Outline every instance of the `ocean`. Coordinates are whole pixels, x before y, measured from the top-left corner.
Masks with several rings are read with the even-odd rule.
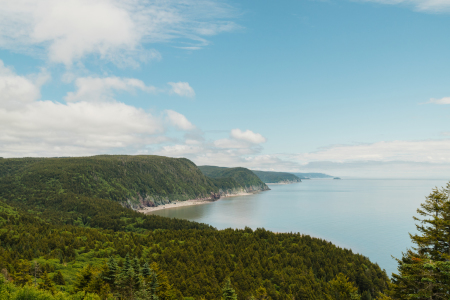
[[[219,229],[230,228],[243,228],[247,226],[253,229],[262,228],[276,232],[298,232],[327,240],[341,247],[350,249],[354,252],[369,257],[371,261],[380,265],[390,275],[397,270],[397,263],[391,256],[399,258],[406,249],[412,246],[408,233],[416,233],[414,218],[417,209],[434,187],[446,186],[447,180],[352,179],[334,180],[317,179],[286,185],[270,185],[271,190],[252,195],[224,198],[209,204],[182,207],[157,211],[152,213],[161,216],[185,219],[209,224]]]

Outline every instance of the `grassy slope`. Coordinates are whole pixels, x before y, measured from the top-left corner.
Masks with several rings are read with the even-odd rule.
[[[276,183],[289,181],[292,182],[301,182],[301,179],[295,175],[290,173],[282,172],[257,171],[253,170],[251,171],[256,174],[264,183]]]

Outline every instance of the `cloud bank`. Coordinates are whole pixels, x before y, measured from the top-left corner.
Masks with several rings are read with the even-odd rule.
[[[76,61],[92,54],[121,65],[137,66],[142,62],[161,58],[157,50],[145,48],[149,44],[180,40],[178,46],[198,49],[210,43],[203,37],[234,30],[240,26],[229,20],[236,14],[232,8],[219,2],[204,0],[199,1],[183,0],[156,1],[142,0],[100,0],[96,1],[82,0],[17,0],[13,1],[3,1],[0,13],[0,47],[33,55],[37,53],[52,62],[64,64],[69,67]]]
[[[450,12],[450,0],[361,0],[364,2],[374,2],[383,4],[394,5],[403,5],[413,7],[416,11],[431,12]]]
[[[168,126],[173,126],[180,130],[189,130],[195,127],[182,115],[174,111],[169,111],[160,115],[154,115],[144,110],[114,100],[112,90],[132,91],[134,89],[153,91],[152,87],[146,86],[142,81],[128,78],[81,78],[76,80],[77,92],[67,94],[65,103],[39,100],[40,96],[40,87],[48,76],[44,73],[32,76],[21,76],[16,74],[0,61],[0,156],[6,157],[39,156],[66,156],[89,155],[119,151],[123,153],[135,152],[150,145],[167,142],[170,138],[164,134]],[[164,118],[169,118],[173,124],[166,124]]]

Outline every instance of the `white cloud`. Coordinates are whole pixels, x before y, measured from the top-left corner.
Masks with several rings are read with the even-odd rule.
[[[190,97],[194,97],[195,95],[195,93],[193,89],[189,84],[188,82],[176,82],[178,83],[172,82],[167,83],[172,87],[170,93],[172,93],[176,94],[180,96]]]
[[[446,104],[450,104],[450,97],[443,97],[445,98],[437,99],[431,98],[427,103],[439,104],[441,105]]]
[[[106,98],[102,93],[109,89],[119,89],[129,91],[134,88],[149,89],[140,81],[132,79],[109,78],[80,81],[78,93],[70,94],[72,102],[64,103],[39,100],[40,94],[40,85],[44,81],[43,76],[26,77],[17,75],[0,61],[0,156],[6,157],[29,156],[76,156],[103,153],[113,153],[117,151],[128,153],[144,149],[149,145],[163,143],[171,140],[165,135],[166,127],[162,117],[155,116],[141,109]],[[167,111],[167,117],[173,125],[184,130],[196,129],[183,115],[173,111]],[[99,99],[92,101],[92,95],[100,95]]]
[[[205,0],[201,1],[182,0],[162,1],[138,0],[99,0],[95,1],[83,0],[17,0],[13,1],[2,1],[0,13],[0,47],[12,50],[47,56],[50,61],[71,66],[73,62],[93,53],[118,64],[130,64],[136,66],[139,62],[161,57],[155,49],[144,49],[147,44],[158,42],[165,42],[176,39],[183,39],[185,47],[201,47],[209,43],[200,36],[208,36],[238,28],[233,22],[225,20],[231,18],[235,14],[232,8],[218,2]]]
[[[366,2],[375,2],[383,4],[394,5],[405,5],[414,7],[415,10],[427,12],[450,12],[450,0],[360,0]]]
[[[352,162],[353,161],[401,161],[418,162],[441,163],[450,163],[450,139],[439,139],[435,140],[409,141],[383,141],[371,144],[351,145],[338,145],[314,152],[295,155],[295,159],[306,162],[317,161]]]
[[[114,95],[114,91],[123,91],[132,92],[138,89],[147,92],[152,92],[154,93],[158,90],[152,86],[147,86],[140,80],[132,78],[106,77],[104,78],[94,77],[85,77],[76,79],[75,84],[77,88],[77,92],[69,92],[64,99],[69,102],[82,101],[109,101],[113,99]]]
[[[191,130],[195,129],[195,126],[183,115],[179,113],[172,110],[166,110],[167,120],[169,123],[178,128],[182,130]]]
[[[244,132],[239,129],[233,129],[231,132],[230,136],[235,139],[244,141],[249,142],[253,144],[258,144],[266,142],[266,138],[261,135],[262,134],[251,132],[253,131],[248,130],[244,131]]]

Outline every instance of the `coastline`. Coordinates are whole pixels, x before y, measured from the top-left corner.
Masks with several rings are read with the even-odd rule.
[[[257,193],[259,192],[254,192],[256,193],[242,193],[226,195],[221,197],[220,199],[214,200],[197,199],[193,199],[184,201],[177,201],[166,204],[153,207],[145,207],[144,209],[138,210],[137,211],[144,214],[149,214],[155,211],[166,209],[196,205],[206,204],[213,203],[222,199],[223,198],[233,197],[238,196],[243,196],[252,195]]]
[[[270,183],[266,183],[266,185],[285,185],[290,184],[301,183],[301,181],[293,181],[291,182],[286,182]]]

